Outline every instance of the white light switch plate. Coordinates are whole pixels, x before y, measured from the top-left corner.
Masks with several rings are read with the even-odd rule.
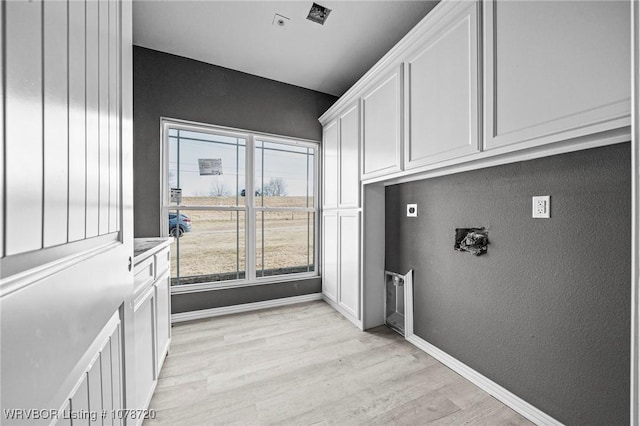
[[[407,204],[407,217],[417,217],[418,215],[417,204]]]
[[[532,196],[532,218],[550,218],[550,196]]]

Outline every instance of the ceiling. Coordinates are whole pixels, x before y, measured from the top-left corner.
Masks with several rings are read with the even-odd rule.
[[[433,8],[438,1],[348,1],[314,0],[331,10],[324,26],[305,19],[314,1],[222,1],[134,0],[133,5],[133,40],[136,45],[193,59],[252,74],[333,95],[340,96],[349,88]],[[273,22],[275,13],[288,17],[285,27]]]

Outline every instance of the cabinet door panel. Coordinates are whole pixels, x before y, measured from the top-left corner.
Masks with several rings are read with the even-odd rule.
[[[331,300],[337,303],[338,275],[338,212],[332,212],[323,215],[323,259],[322,284],[323,294]]]
[[[629,7],[627,2],[592,1],[586,2],[541,2],[529,1],[507,2],[502,1],[485,3],[486,85],[486,124],[485,147],[489,149],[510,144],[527,142],[532,146],[589,134],[628,125],[630,109],[630,30]]]
[[[136,304],[134,311],[135,337],[135,354],[136,396],[136,408],[141,409],[146,408],[151,396],[156,378],[155,351],[155,306],[154,289],[152,288],[148,292],[144,294]]]
[[[170,334],[170,280],[169,273],[168,271],[155,283],[156,293],[156,309],[157,315],[156,319],[157,339],[157,361],[156,359],[157,370],[156,374],[159,375],[161,367],[168,349]]]
[[[401,72],[399,69],[383,80],[363,96],[362,104],[363,112],[363,178],[374,177],[401,170],[400,157],[401,143]]]
[[[478,151],[478,64],[477,3],[464,3],[464,9],[443,25],[443,29],[429,37],[427,45],[408,61],[409,109],[409,144],[406,150],[406,167],[410,168],[460,156]]]
[[[339,305],[350,313],[355,319],[359,319],[360,307],[360,242],[359,234],[360,222],[359,218],[360,213],[356,212],[340,212],[339,219],[339,240],[340,244],[339,251]]]
[[[340,191],[339,195],[341,208],[348,207],[359,207],[359,201],[359,116],[359,109],[357,103],[340,117],[340,169],[339,173],[340,177]]]
[[[323,161],[324,165],[323,170],[323,205],[327,208],[336,208],[338,204],[338,125],[336,120],[324,127],[323,136]]]

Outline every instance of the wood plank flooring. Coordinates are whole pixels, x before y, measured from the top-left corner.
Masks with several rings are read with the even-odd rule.
[[[319,301],[178,324],[174,325],[170,353],[165,362],[150,407],[156,411],[156,420],[146,420],[144,426],[169,425],[362,425],[524,425],[530,422],[385,327],[363,333],[323,302]]]

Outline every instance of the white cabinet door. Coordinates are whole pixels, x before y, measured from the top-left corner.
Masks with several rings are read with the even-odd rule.
[[[339,249],[339,305],[349,313],[356,319],[360,320],[360,215],[360,211],[351,210],[347,211],[340,211],[339,216],[339,240],[340,244]]]
[[[412,168],[472,153],[479,152],[478,86],[478,4],[474,2],[461,2],[456,8],[453,15],[448,15],[438,28],[426,37],[425,44],[414,53],[407,62],[407,79],[409,98],[408,125],[409,133],[405,150],[405,168]]]
[[[338,213],[335,211],[323,214],[323,257],[322,284],[323,294],[332,301],[337,302],[338,280]]]
[[[490,149],[517,143],[521,149],[618,128],[630,124],[630,10],[628,2],[620,1],[489,1],[484,3],[485,59],[485,148]]]
[[[146,409],[151,399],[157,377],[156,360],[155,313],[155,294],[154,287],[150,287],[145,293],[138,297],[134,309],[135,343],[135,367],[136,401],[136,409]]]
[[[401,170],[401,104],[402,72],[399,66],[394,72],[378,81],[362,98],[363,118],[363,147],[362,151],[363,161],[362,171],[364,179],[387,174]]]
[[[339,203],[339,208],[346,208],[350,207],[355,208],[359,207],[360,198],[359,184],[360,180],[359,165],[359,150],[360,122],[358,102],[340,116],[340,142],[339,140],[340,150],[339,160],[340,168],[339,172],[340,180]]]
[[[339,147],[338,142],[338,123],[336,119],[323,129],[323,192],[323,204],[325,208],[336,208],[338,204],[338,151]]]

